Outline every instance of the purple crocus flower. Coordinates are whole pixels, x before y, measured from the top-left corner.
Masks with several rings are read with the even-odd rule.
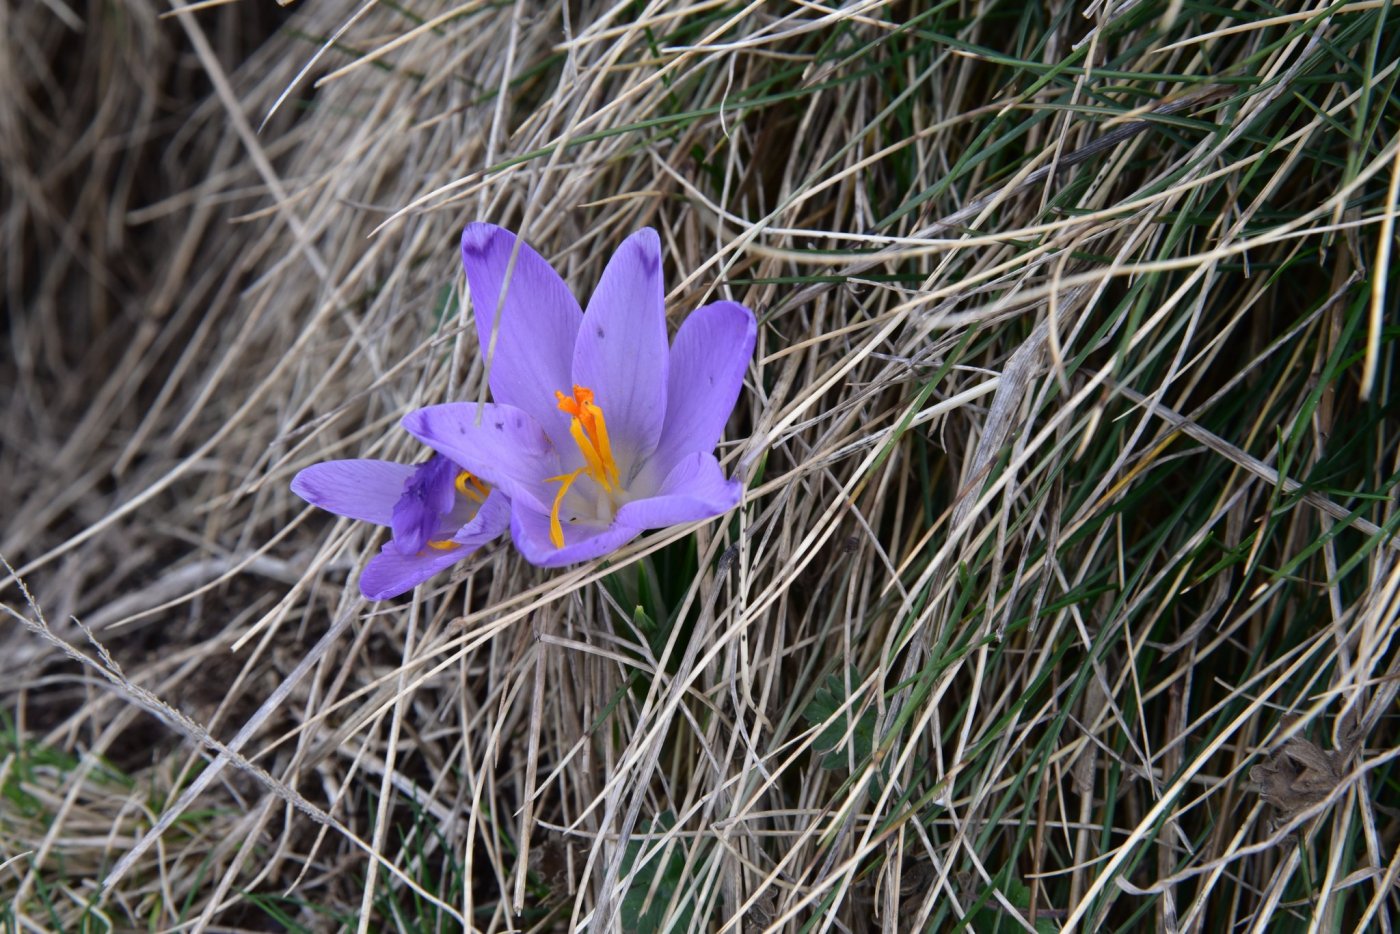
[[[464,229],[462,252],[484,354],[495,340],[489,375],[494,404],[450,403],[410,412],[403,421],[407,430],[429,446],[502,489],[511,499],[511,528],[515,543],[527,560],[542,566],[563,566],[608,554],[646,530],[709,518],[730,510],[741,499],[741,484],[726,478],[712,452],[737,398],[756,339],[755,316],[743,305],[720,300],[689,315],[668,347],[659,236],[647,228],[628,237],[611,258],[585,312],[550,265],[511,232],[480,222]],[[516,253],[508,288],[505,284],[512,254]]]
[[[480,479],[438,453],[420,465],[408,465],[369,459],[336,460],[315,464],[300,471],[292,481],[291,490],[307,501],[336,514],[390,527],[394,536],[365,567],[358,582],[365,598],[382,601],[399,595],[473,553],[479,547],[500,535],[509,524],[509,504],[502,491],[489,489]]]

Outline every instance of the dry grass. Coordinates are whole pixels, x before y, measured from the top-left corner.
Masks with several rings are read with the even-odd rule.
[[[698,3],[229,4],[163,18],[153,3],[50,0],[0,9],[7,350],[0,471],[7,479],[0,669],[0,925],[4,930],[955,930],[1391,930],[1400,899],[1396,692],[1400,686],[1395,293],[1386,287],[1400,174],[1399,29],[1387,2],[1316,3],[1303,13],[1158,0],[1114,4]],[[365,604],[353,572],[379,545],[374,531],[306,508],[286,488],[296,469],[331,456],[419,456],[395,423],[409,408],[484,392],[455,237],[474,218],[518,228],[586,295],[614,244],[641,224],[662,232],[673,325],[704,300],[733,296],[760,312],[759,348],[721,454],[750,491],[731,518],[648,536],[607,563],[544,573],[499,545],[399,602]]]

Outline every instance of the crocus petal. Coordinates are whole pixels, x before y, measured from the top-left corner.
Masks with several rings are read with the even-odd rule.
[[[422,550],[437,532],[441,518],[453,510],[455,495],[453,481],[459,468],[442,455],[436,455],[427,462],[417,467],[394,508],[391,524],[395,549],[402,554],[412,554]]]
[[[514,499],[519,499],[544,511],[552,501],[553,489],[546,479],[559,473],[558,457],[540,425],[525,411],[509,405],[487,404],[480,406],[480,419],[477,403],[447,403],[416,410],[407,414],[402,421],[403,427],[416,438]]]
[[[424,552],[404,555],[387,546],[380,553],[370,560],[362,572],[359,583],[362,594],[370,600],[383,600],[398,596],[468,556],[475,550],[477,546],[465,546],[449,549],[429,549]]]
[[[710,518],[728,511],[740,501],[743,486],[736,481],[726,479],[718,462],[712,454],[706,452],[689,455],[680,461],[667,476],[655,496],[626,503],[617,512],[616,521],[630,527],[651,529]]]
[[[391,541],[366,566],[360,577],[361,592],[369,599],[382,600],[398,596],[443,570],[464,559],[484,545],[500,536],[510,525],[510,501],[501,491],[493,490],[478,510],[475,517],[450,537],[459,547],[447,549],[429,548],[417,553],[403,555]]]
[[[592,389],[604,416],[611,446],[624,473],[653,450],[661,436],[665,416],[668,361],[660,241],[656,231],[646,227],[627,238],[613,254],[588,304],[573,356],[573,383]],[[556,387],[567,393],[570,386]]]
[[[391,524],[394,508],[416,468],[412,465],[365,459],[327,461],[311,465],[298,473],[291,482],[291,490],[309,503],[341,516],[386,526]]]
[[[476,547],[494,539],[507,530],[510,524],[510,502],[506,495],[499,490],[493,490],[479,508],[474,518],[452,536],[452,540],[460,544]]]
[[[494,401],[522,408],[555,437],[568,438],[568,417],[558,410],[554,391],[568,391],[575,345],[583,315],[576,299],[548,262],[511,232],[487,223],[472,223],[464,229],[461,242],[462,259],[472,297],[483,358],[491,346],[493,322],[499,321],[494,351],[490,358],[489,381]],[[507,271],[513,251],[516,259],[507,283]]]
[[[605,528],[570,524],[564,527],[565,547],[555,549],[549,538],[549,515],[515,503],[512,509],[511,529],[512,537],[519,551],[532,564],[547,567],[557,567],[594,559],[610,553],[638,536],[642,530],[615,523]]]
[[[756,322],[751,310],[734,302],[720,301],[695,310],[680,326],[670,350],[666,419],[662,437],[648,466],[661,477],[688,454],[713,451],[740,392],[746,367],[752,356],[756,338]]]

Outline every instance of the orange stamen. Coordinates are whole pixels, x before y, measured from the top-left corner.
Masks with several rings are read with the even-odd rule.
[[[550,539],[555,548],[564,548],[563,527],[559,517],[562,501],[574,481],[582,474],[586,474],[606,492],[612,494],[620,485],[620,475],[612,452],[603,411],[595,402],[593,390],[576,384],[570,397],[556,390],[559,409],[571,416],[570,433],[584,459],[585,465],[569,473],[546,479],[561,484],[555,496],[550,515]]]
[[[441,540],[437,541],[429,541],[428,544],[433,549],[445,551],[460,547],[458,543],[450,540]]]
[[[573,417],[570,427],[571,434],[584,458],[587,474],[610,494],[620,483],[619,473],[611,448],[605,420],[602,410],[594,401],[594,392],[586,387],[574,385],[572,398],[557,390],[558,408]]]
[[[457,476],[454,483],[456,490],[468,499],[478,503],[483,503],[489,494],[489,488],[476,477],[467,471],[461,471]]]

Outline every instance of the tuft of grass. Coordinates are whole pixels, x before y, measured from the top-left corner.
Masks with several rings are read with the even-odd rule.
[[[1042,931],[1392,930],[1397,904],[1400,525],[1394,220],[1400,163],[1400,23],[1389,2],[1342,0],[1307,7],[1150,0],[1132,3],[552,3],[216,5],[193,12],[96,1],[29,5],[4,13],[0,209],[6,261],[1,471],[13,495],[0,536],[0,925],[10,929]],[[486,383],[455,243],[462,224],[480,218],[517,229],[585,295],[617,240],[643,224],[661,232],[673,326],[702,302],[733,297],[759,314],[759,347],[719,454],[747,496],[724,520],[649,535],[603,562],[551,573],[528,567],[503,543],[398,602],[366,605],[353,582],[376,537],[307,509],[286,488],[296,469],[329,457],[418,458],[396,422],[419,404],[482,397]]]

